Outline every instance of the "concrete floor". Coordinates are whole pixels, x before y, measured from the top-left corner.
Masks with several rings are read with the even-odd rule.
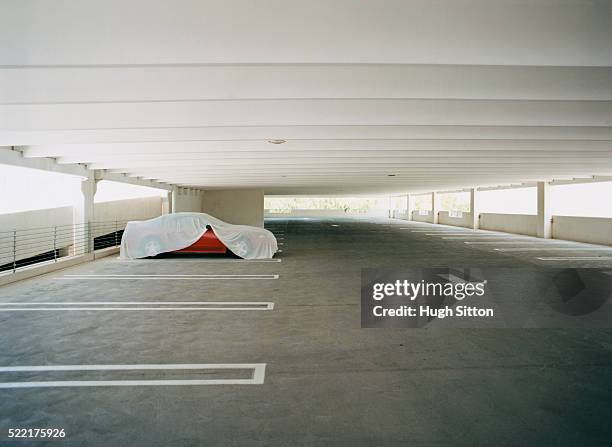
[[[68,437],[51,445],[210,446],[318,445],[477,446],[607,446],[612,444],[612,330],[480,329],[360,329],[360,269],[368,267],[481,266],[533,267],[542,265],[612,267],[611,250],[575,243],[567,256],[611,256],[607,259],[547,261],[537,257],[560,256],[558,249],[534,252],[499,252],[491,246],[412,231],[434,226],[390,220],[270,220],[265,225],[277,233],[284,233],[282,262],[256,263],[190,259],[154,259],[128,263],[109,258],[0,288],[0,301],[274,301],[274,311],[101,311],[0,313],[0,365],[211,363],[268,363],[264,385],[248,385],[11,389],[0,390],[0,445],[8,445],[5,429],[20,427],[64,427]],[[58,280],[65,274],[128,274],[279,274],[279,280],[123,280]],[[13,445],[29,445],[27,440]]]

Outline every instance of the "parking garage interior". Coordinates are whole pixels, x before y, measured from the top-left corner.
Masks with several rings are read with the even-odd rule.
[[[611,415],[612,329],[612,5],[607,2],[485,0],[381,2],[355,1],[313,2],[128,1],[43,3],[0,1],[0,445],[263,446],[289,445],[400,446],[607,446],[612,442]],[[510,291],[493,296],[497,320],[434,318],[407,328],[364,324],[364,291],[370,272],[444,272],[450,283],[469,270]],[[230,224],[268,230],[278,244],[275,255],[264,259],[245,259],[235,254],[168,253],[136,259],[123,257],[121,246],[129,222],[185,215],[202,212]]]

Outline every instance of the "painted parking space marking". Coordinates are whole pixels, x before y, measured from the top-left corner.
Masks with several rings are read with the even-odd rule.
[[[525,238],[521,238],[511,237],[500,235],[494,235],[472,234],[468,234],[466,235],[440,235],[441,239],[458,240],[466,239],[485,240],[490,239],[513,240],[529,240]]]
[[[447,236],[445,237],[441,237],[441,239],[446,240],[452,240],[463,241],[471,239],[475,239],[475,241],[483,240],[484,241],[494,241],[498,240],[500,241],[504,241],[511,240],[516,242],[514,243],[523,242],[528,242],[528,239],[518,238],[512,238],[500,236],[484,236],[480,237],[470,236]]]
[[[178,263],[190,262],[201,263],[273,263],[282,262],[282,258],[266,259],[235,259],[221,258],[217,259],[213,258],[185,258],[181,259],[177,258],[144,259],[127,260],[116,258],[112,263],[121,263],[132,264],[140,263],[144,264],[171,263],[175,262]]]
[[[62,365],[40,366],[12,366],[0,367],[0,378],[3,374],[20,372],[39,373],[49,372],[110,371],[191,371],[198,370],[202,371],[221,370],[252,370],[249,378],[193,379],[122,380],[118,379],[112,380],[65,380],[0,382],[0,388],[37,388],[60,387],[89,387],[112,386],[160,386],[215,385],[259,385],[264,384],[266,363],[245,363],[243,364],[140,364],[112,365]]]
[[[279,278],[279,274],[193,274],[189,275],[153,274],[83,274],[79,275],[64,275],[54,279],[65,280],[146,280],[234,280],[264,280],[268,279],[275,280]]]
[[[113,302],[12,302],[0,303],[0,312],[21,312],[44,311],[148,311],[156,310],[165,311],[189,311],[193,310],[212,311],[266,311],[274,309],[274,302],[224,302],[192,301],[174,302],[170,301],[120,302],[115,301]]]
[[[584,247],[575,247],[569,246],[567,247],[523,247],[501,248],[494,248],[494,250],[504,252],[513,252],[536,251],[603,251],[612,252],[610,248]]]
[[[441,230],[431,229],[423,229],[405,228],[403,227],[399,229],[408,230],[412,231],[410,232],[421,233],[451,233],[466,234],[471,230],[445,230],[439,229]]]
[[[496,235],[493,233],[481,233],[473,232],[475,233],[465,232],[421,232],[421,234],[433,236],[483,236],[487,236]]]
[[[440,234],[430,233],[419,233],[416,235],[421,236],[433,236],[441,238],[451,237],[450,238],[456,237],[471,238],[479,238],[483,236],[478,234],[458,233],[453,233],[455,234],[449,233]],[[491,234],[486,236],[491,237]]]
[[[544,261],[602,261],[607,261],[612,260],[612,256],[578,256],[574,257],[537,257],[536,259]]]
[[[515,241],[464,241],[465,244],[477,245],[481,244],[482,245],[501,245],[505,244],[510,245],[528,245],[532,246],[537,244],[546,245],[557,245],[555,246],[564,245],[568,245],[570,244],[565,244],[561,242],[548,242],[541,240],[533,240],[529,241],[521,240]]]

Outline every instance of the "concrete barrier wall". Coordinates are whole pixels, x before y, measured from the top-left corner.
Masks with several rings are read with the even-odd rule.
[[[146,220],[160,216],[162,212],[162,197],[146,197],[144,198],[128,199],[124,200],[104,202],[99,202],[94,204],[94,222],[99,223],[106,223],[106,227],[98,224],[93,231],[93,236],[96,237],[113,231],[112,222],[117,221]]]
[[[612,218],[565,216],[553,216],[552,237],[556,239],[568,240],[595,244],[612,245]],[[537,215],[511,214],[480,213],[480,229],[533,236],[537,236]],[[447,211],[439,211],[439,224],[471,228],[471,213],[463,213],[462,217],[451,217]],[[413,211],[412,217],[414,221],[431,222],[431,213],[421,216],[418,211]]]
[[[269,210],[265,210],[264,217],[302,217],[323,218],[346,217],[344,218],[355,217],[382,217],[380,218],[388,217],[388,210],[372,210],[365,212],[345,212],[344,210],[326,209],[295,209],[288,213],[274,213]]]
[[[94,221],[134,220],[145,220],[160,216],[162,211],[162,197],[148,197],[142,198],[94,203]]]
[[[71,206],[56,208],[37,210],[6,214],[0,214],[0,266],[13,261],[13,230],[18,230],[16,242],[15,259],[19,261],[54,249],[54,239],[55,231],[52,227],[59,227],[60,238],[65,240],[66,234],[72,241],[72,232],[73,210]],[[22,230],[31,230],[25,232]]]
[[[161,215],[162,197],[148,197],[142,198],[95,203],[94,208],[94,221],[139,220],[149,219]],[[0,231],[24,230],[26,229],[67,225],[73,225],[73,207],[60,207],[58,208],[43,209],[5,214],[0,214]]]
[[[431,223],[433,222],[433,218],[431,210],[426,213],[428,214],[423,214],[418,210],[414,210],[412,213],[412,220],[420,222],[427,222]]]
[[[597,244],[612,245],[612,218],[585,217],[567,216],[553,216],[553,238]]]
[[[392,213],[393,218],[398,219],[405,220],[409,220],[410,218],[408,211],[402,210],[393,210]]]
[[[0,232],[7,231],[67,225],[71,225],[73,221],[73,208],[69,206],[68,207],[52,208],[5,214],[0,214]]]
[[[10,236],[13,230],[18,230],[16,258],[18,260],[29,258],[51,250],[55,247],[61,249],[71,246],[73,241],[72,237],[73,207],[60,207],[5,214],[0,214],[0,232],[10,232],[4,234],[0,233],[0,253],[12,248],[12,239],[3,236]],[[96,223],[92,230],[92,236],[96,237],[114,231],[113,221],[143,220],[160,216],[162,208],[162,197],[148,197],[142,198],[94,203],[94,219]],[[14,254],[10,253],[0,254],[0,265],[11,262]],[[58,227],[57,243],[53,242],[55,233],[53,227]],[[109,222],[104,226],[98,224],[98,222]],[[26,233],[22,230],[31,230]]]
[[[470,213],[463,212],[460,217],[456,217],[450,216],[448,211],[439,211],[439,223],[441,224],[461,227],[472,228],[472,220],[471,218],[472,214]]]
[[[497,231],[534,236],[537,236],[537,215],[511,214],[480,213],[480,229]]]

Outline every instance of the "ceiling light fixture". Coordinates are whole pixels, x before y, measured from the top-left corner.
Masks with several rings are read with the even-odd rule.
[[[273,144],[282,144],[286,142],[286,140],[280,139],[275,139],[271,140],[268,140],[268,143]]]

